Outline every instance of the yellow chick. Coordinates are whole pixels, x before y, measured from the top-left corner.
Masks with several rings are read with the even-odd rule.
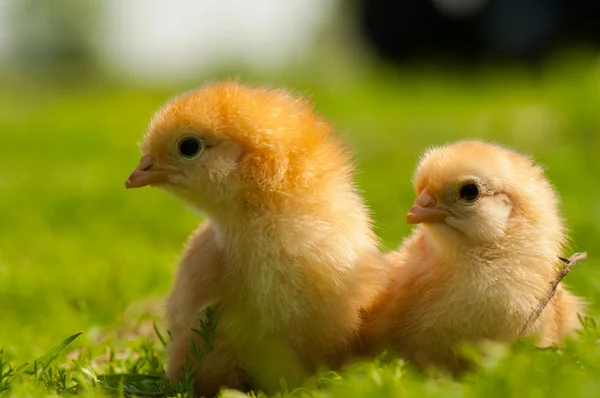
[[[217,326],[213,349],[196,372],[195,391],[198,395],[215,396],[221,387],[241,388],[246,385],[269,392],[278,391],[283,379],[288,389],[296,386],[320,365],[336,366],[361,325],[360,310],[374,299],[383,287],[384,260],[371,227],[370,215],[354,184],[351,156],[326,121],[316,115],[311,104],[280,89],[255,88],[230,81],[208,85],[174,99],[156,113],[141,146],[144,157],[126,182],[127,189],[154,184],[206,214],[208,218],[191,237],[184,252],[167,305],[167,323],[172,336],[168,357],[168,377],[179,378],[187,357],[191,362],[190,345],[192,337],[201,348],[203,343],[191,329],[196,328],[207,306],[213,307]]]
[[[389,286],[367,313],[362,338],[366,352],[373,354],[391,348],[422,369],[437,366],[455,373],[462,371],[468,365],[460,356],[461,344],[488,340],[514,342],[528,319],[549,289],[551,281],[557,276],[566,238],[566,230],[559,212],[559,200],[541,167],[533,164],[530,158],[503,147],[478,141],[463,141],[445,147],[430,149],[422,158],[415,173],[414,186],[418,197],[406,217],[408,224],[419,224],[398,250],[386,255],[392,266]],[[582,301],[560,286],[532,329],[540,346],[548,346],[574,331],[579,325],[577,313],[582,311]]]

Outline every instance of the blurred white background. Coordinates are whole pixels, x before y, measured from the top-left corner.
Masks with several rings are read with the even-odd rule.
[[[96,63],[133,79],[168,81],[188,78],[215,67],[234,64],[253,69],[280,69],[301,61],[307,57],[320,28],[332,11],[333,1],[311,0],[169,0],[113,0],[99,1],[57,0],[44,2],[32,0],[0,0],[0,60],[9,61],[48,63],[65,51],[71,51],[75,57],[83,52]]]

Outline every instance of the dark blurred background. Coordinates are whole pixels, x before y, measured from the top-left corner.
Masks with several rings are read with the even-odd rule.
[[[530,62],[549,55],[560,46],[564,47],[576,45],[598,46],[600,42],[600,2],[592,0],[406,0],[402,1],[384,0],[357,0],[357,26],[360,33],[373,47],[379,56],[398,64],[418,55],[441,55],[467,62],[486,59],[511,60]]]

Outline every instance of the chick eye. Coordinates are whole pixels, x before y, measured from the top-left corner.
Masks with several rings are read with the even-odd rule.
[[[479,190],[476,184],[472,183],[467,183],[461,187],[460,193],[460,197],[465,200],[470,201],[476,200],[479,195]]]
[[[192,158],[196,156],[202,151],[203,145],[201,141],[196,137],[186,137],[179,141],[178,146],[179,151],[182,156],[188,158]]]

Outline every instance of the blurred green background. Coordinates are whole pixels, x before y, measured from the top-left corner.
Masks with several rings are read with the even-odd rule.
[[[105,4],[116,9],[107,14],[99,2],[75,13],[72,2],[57,2],[55,10],[32,1],[16,8],[17,2],[4,1],[2,11],[31,24],[14,24],[13,41],[5,49],[0,77],[0,347],[18,361],[29,360],[72,333],[85,332],[77,344],[92,345],[105,333],[137,317],[139,303],[152,303],[151,312],[161,316],[161,300],[168,291],[183,242],[202,218],[155,188],[126,192],[123,183],[140,158],[137,146],[154,111],[171,96],[209,81],[233,76],[247,82],[282,85],[313,99],[319,112],[330,120],[356,153],[359,185],[374,212],[378,234],[388,250],[394,248],[410,231],[403,218],[414,197],[410,180],[418,156],[428,147],[470,137],[499,142],[535,155],[561,194],[572,241],[567,253],[588,250],[590,259],[567,277],[568,286],[591,302],[591,313],[596,316],[600,307],[600,262],[597,249],[600,238],[600,62],[595,49],[561,48],[534,66],[492,61],[467,65],[433,57],[394,66],[379,60],[352,30],[352,13],[342,7],[312,5],[325,17],[297,29],[297,35],[312,34],[305,44],[283,43],[302,55],[280,55],[272,66],[233,56],[214,63],[201,62],[179,70],[172,62],[146,71],[146,63],[160,62],[160,54],[150,59],[136,50],[136,36],[129,41],[130,50],[110,55],[97,46],[100,39],[123,31],[109,32],[105,21],[127,12],[116,1]],[[182,56],[168,51],[169,43],[150,36],[145,42],[167,50],[168,57]],[[32,21],[47,21],[48,32],[66,30],[54,37],[31,28],[43,25]],[[202,43],[183,41],[183,58]],[[117,46],[109,40],[104,49]]]

